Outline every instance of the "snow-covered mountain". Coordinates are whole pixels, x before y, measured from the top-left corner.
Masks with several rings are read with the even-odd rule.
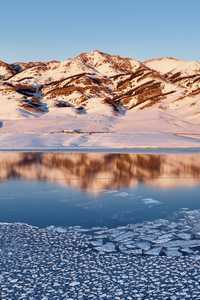
[[[13,77],[16,73],[15,69],[10,65],[5,62],[4,62],[0,60],[0,81],[9,79],[9,78]]]
[[[20,62],[9,64],[5,62],[0,62],[0,120],[1,134],[2,132],[1,145],[7,145],[8,141],[5,137],[7,132],[15,132],[18,137],[21,132],[19,128],[32,133],[65,133],[73,130],[90,134],[92,132],[103,134],[108,132],[125,134],[120,141],[120,146],[133,145],[133,140],[130,139],[130,133],[137,132],[148,134],[139,142],[134,140],[134,145],[153,145],[151,133],[160,132],[159,145],[164,146],[166,139],[176,146],[177,136],[174,140],[174,135],[184,135],[184,139],[179,142],[186,146],[190,144],[191,133],[195,132],[195,140],[199,139],[200,111],[200,62],[189,62],[167,57],[141,62],[135,59],[107,54],[96,50],[89,53],[83,53],[73,58],[64,61],[30,62]],[[58,144],[64,145],[78,145],[82,144],[88,146],[97,144],[97,138],[90,136],[86,138],[70,135],[66,143],[64,135]],[[119,137],[114,135],[106,142],[107,146],[119,145]],[[38,141],[38,135],[36,145],[40,144],[43,147],[46,136],[42,136]],[[8,120],[18,120],[18,126]],[[102,140],[105,146],[105,134],[103,139],[98,141],[99,146]],[[32,144],[26,143],[27,147]],[[55,139],[53,144],[57,145]],[[45,143],[49,145],[49,140]]]
[[[185,89],[185,96],[170,104],[170,108],[175,109],[180,118],[186,119],[194,123],[200,123],[200,66],[200,62],[196,61],[185,61],[174,58],[168,57],[164,57],[162,58],[149,60],[145,62],[145,65],[155,70],[161,74],[167,80],[169,80],[172,84],[176,84]]]
[[[170,80],[170,82],[175,83],[183,87],[189,93],[193,95],[199,93],[200,93],[200,62],[196,61],[185,61],[170,57],[164,57],[162,58],[149,60],[145,62],[145,65],[158,72],[164,76],[167,80]]]
[[[119,56],[106,54],[99,51],[94,51],[90,53],[83,53],[71,59],[61,62],[56,61],[44,62],[15,63],[10,65],[2,63],[3,67],[0,70],[1,85],[0,86],[0,95],[19,100],[20,95],[21,97],[18,106],[31,111],[43,111],[43,107],[40,102],[45,103],[48,108],[56,106],[60,107],[71,106],[77,107],[82,106],[86,108],[93,101],[97,98],[117,111],[121,109],[145,108],[157,104],[161,105],[164,100],[164,105],[168,105],[168,101],[176,100],[185,95],[185,89],[169,80],[158,71],[136,60],[129,58],[124,58]]]

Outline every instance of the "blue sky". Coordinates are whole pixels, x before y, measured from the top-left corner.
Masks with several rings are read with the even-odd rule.
[[[33,60],[64,59],[75,55],[81,52],[96,49],[111,53],[134,57],[140,59],[163,56],[174,56],[187,59],[196,60],[200,60],[200,0],[194,0],[124,0],[31,0],[14,0],[12,1],[1,1],[0,6],[1,11],[0,24],[0,58],[9,62],[23,60]]]

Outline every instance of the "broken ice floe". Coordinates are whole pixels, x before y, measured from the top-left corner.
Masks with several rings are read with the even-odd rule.
[[[155,199],[149,198],[143,198],[145,199],[141,199],[144,204],[152,206],[153,205],[159,205],[162,203],[160,201]]]
[[[157,256],[161,254],[162,248],[163,247],[155,247],[153,248],[152,248],[147,251],[145,251],[145,254],[148,255],[152,255]]]
[[[161,219],[149,222],[145,222],[137,224],[131,224],[124,226],[118,226],[117,228],[95,227],[85,229],[80,226],[69,227],[65,228],[61,227],[50,226],[46,229],[59,234],[77,234],[86,238],[84,247],[92,249],[102,255],[110,253],[110,254],[119,252],[124,254],[133,255],[172,256],[172,257],[185,256],[193,256],[197,257],[200,253],[200,210],[196,210],[190,211],[185,209],[176,214],[171,220]]]
[[[94,247],[94,249],[100,252],[115,252],[116,250],[115,244],[110,242],[108,242],[98,247]]]
[[[54,232],[61,233],[66,233],[67,229],[62,227],[58,227],[51,225],[52,226],[48,226],[47,229]]]
[[[178,228],[183,233],[186,227],[188,231],[187,218],[183,217],[175,229],[171,229],[169,221],[164,220],[120,227],[116,229],[100,228],[94,228],[85,229],[79,226],[67,227],[65,231],[54,231],[55,227],[45,228],[40,228],[20,223],[0,223],[0,273],[1,299],[66,299],[71,300],[76,299],[81,300],[85,299],[90,300],[102,299],[107,300],[116,299],[154,299],[158,300],[171,299],[199,299],[200,291],[200,273],[199,269],[200,257],[196,249],[173,247],[165,249],[159,245],[147,250],[143,250],[137,247],[147,248],[141,238],[148,237],[150,233],[154,237],[170,229],[174,232],[170,238],[174,239]],[[129,242],[126,235],[126,242],[112,242],[108,240],[111,233],[114,237],[126,231],[133,234],[133,240]],[[199,221],[199,217],[195,217],[190,225],[191,233],[193,224]],[[103,235],[106,237],[97,239],[93,246],[89,244],[95,238]],[[195,236],[191,234],[191,240],[195,240]],[[151,248],[154,242],[150,242]]]
[[[103,229],[103,238],[97,241],[98,235],[98,230],[91,232],[91,239],[89,243],[90,247],[102,254],[108,252],[120,252],[135,255],[153,255],[170,256],[174,257],[190,255],[200,255],[200,235],[196,235],[196,229],[200,223],[200,210],[186,211],[182,210],[177,218],[171,221],[162,219],[138,224],[133,224],[110,229]],[[102,230],[100,233],[100,238],[102,235]]]
[[[121,193],[116,193],[115,196],[120,197],[126,197],[130,195],[126,192],[119,192]]]
[[[113,194],[118,192],[118,190],[108,190],[104,191],[104,194]]]
[[[176,235],[178,236],[177,237],[184,240],[190,240],[192,238],[190,233],[180,233]]]

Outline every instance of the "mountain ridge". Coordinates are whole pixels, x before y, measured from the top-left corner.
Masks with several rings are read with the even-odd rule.
[[[108,54],[95,49],[95,51],[82,53],[72,58],[61,61],[54,60],[43,62],[21,62],[9,64],[0,61],[0,102],[1,108],[0,119],[9,119],[44,116],[49,113],[71,113],[72,109],[76,113],[80,114],[90,112],[94,110],[102,114],[115,114],[122,115],[128,111],[134,110],[138,111],[154,109],[159,111],[163,111],[168,113],[190,123],[199,124],[200,106],[200,62],[190,62],[184,61],[171,57],[167,57],[152,59],[142,62],[131,58]]]

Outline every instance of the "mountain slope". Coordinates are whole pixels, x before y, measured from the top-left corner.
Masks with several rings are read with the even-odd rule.
[[[10,65],[0,60],[0,81],[9,79],[9,78],[13,77],[16,73],[15,69]]]
[[[186,61],[180,60],[173,58],[168,57],[164,57],[159,59],[154,59],[144,62],[146,66],[150,67],[150,68],[155,70],[161,74],[172,83],[175,83],[183,87],[189,93],[193,95],[199,93],[200,93],[200,62],[196,61]]]
[[[96,50],[90,53],[83,53],[73,58],[62,62],[54,61],[46,62],[18,63],[7,66],[13,70],[13,76],[6,78],[4,77],[3,84],[0,93],[6,95],[8,88],[12,91],[12,95],[13,99],[18,98],[18,94],[22,95],[21,101],[23,108],[25,104],[26,110],[35,108],[37,113],[39,107],[44,107],[39,103],[43,101],[50,111],[52,107],[68,107],[72,106],[76,108],[82,105],[87,110],[88,104],[96,99],[101,99],[102,103],[112,107],[113,111],[121,111],[121,109],[130,109],[137,108],[141,109],[152,105],[165,106],[172,101],[176,100],[185,95],[185,89],[170,81],[161,74],[138,61],[130,58],[126,58],[115,55],[106,54]],[[29,105],[25,100],[29,97]]]
[[[40,145],[80,146],[88,147],[92,145],[124,147],[158,145],[163,147],[168,144],[172,145],[199,146],[200,106],[199,79],[199,62],[186,62],[171,58],[163,58],[150,60],[143,63],[135,59],[111,55],[96,50],[89,53],[83,53],[73,58],[60,62],[59,61],[18,63],[9,64],[2,62],[0,66],[0,95],[1,147],[5,147],[10,143],[14,147],[20,143],[30,147]],[[12,133],[16,133],[16,139],[10,140]]]

